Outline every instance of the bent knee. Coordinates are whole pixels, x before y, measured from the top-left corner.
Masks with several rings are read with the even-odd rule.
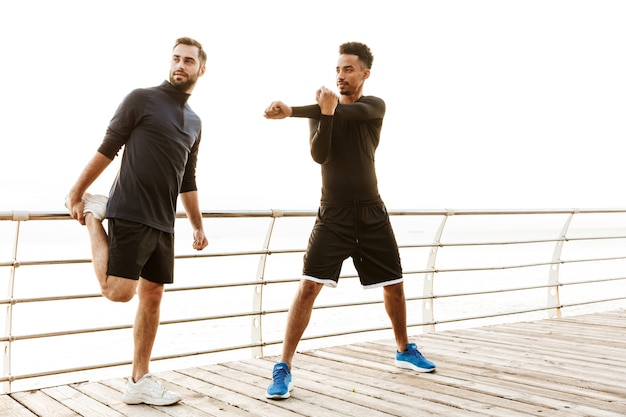
[[[123,291],[119,291],[107,289],[103,289],[102,295],[111,301],[118,302],[128,302],[134,298],[134,292]]]
[[[108,299],[115,302],[127,302],[133,299],[136,293],[137,287],[137,281],[121,278],[109,276],[106,284],[102,288],[102,295]]]

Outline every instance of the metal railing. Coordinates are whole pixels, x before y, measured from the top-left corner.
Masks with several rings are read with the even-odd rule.
[[[414,334],[461,327],[551,317],[600,309],[623,308],[626,297],[626,209],[575,210],[389,210],[399,245],[404,269],[409,329]],[[278,354],[291,297],[300,278],[301,260],[316,211],[267,210],[202,212],[211,246],[201,253],[190,250],[190,232],[186,220],[176,222],[176,283],[166,287],[159,332],[153,353],[153,364],[165,369],[248,357]],[[87,231],[65,213],[25,212],[0,212],[0,283],[8,289],[0,302],[4,312],[5,328],[0,340],[3,350],[3,393],[127,372],[131,359],[133,303],[111,303],[100,296],[91,268]],[[300,349],[392,336],[391,328],[382,303],[382,292],[374,290],[362,291],[353,266],[346,261],[338,288],[322,291],[316,303],[313,319],[300,345]]]

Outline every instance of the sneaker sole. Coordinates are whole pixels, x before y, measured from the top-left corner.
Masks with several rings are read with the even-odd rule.
[[[288,391],[287,393],[282,395],[276,394],[272,395],[268,394],[266,394],[266,398],[269,399],[286,399],[290,397],[290,392]]]
[[[123,397],[122,401],[127,404],[130,405],[144,404],[151,405],[161,406],[172,405],[179,402],[183,398],[177,398],[179,399],[165,401],[165,400],[160,401],[156,401],[152,398],[147,398],[127,397]]]
[[[399,368],[411,370],[422,373],[427,373],[432,372],[436,370],[436,367],[432,368],[420,368],[409,362],[395,360],[395,366]]]
[[[293,389],[293,383],[290,383],[288,387],[288,389],[287,393],[283,394],[277,394],[271,395],[266,392],[266,398],[269,399],[286,399],[290,397],[290,393]]]

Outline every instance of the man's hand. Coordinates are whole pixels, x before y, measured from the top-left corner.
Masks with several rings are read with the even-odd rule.
[[[82,200],[82,194],[77,193],[72,189],[69,193],[66,200],[66,206],[68,209],[70,216],[74,219],[78,221],[81,225],[85,225],[84,212],[84,204]]]
[[[287,105],[280,101],[274,101],[267,107],[264,113],[264,117],[268,119],[281,119],[292,116],[292,111],[291,107]]]
[[[337,94],[331,90],[325,87],[322,87],[316,91],[316,102],[320,107],[322,115],[333,115],[337,106],[339,98]]]
[[[203,230],[200,230],[196,229],[193,233],[194,241],[192,247],[198,251],[200,251],[204,249],[204,248],[208,246],[208,240]]]

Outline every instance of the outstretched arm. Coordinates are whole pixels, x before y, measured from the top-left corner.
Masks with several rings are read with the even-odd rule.
[[[113,161],[98,151],[88,163],[80,175],[74,186],[70,189],[67,202],[69,212],[72,218],[77,219],[83,226],[85,223],[83,211],[84,207],[82,197],[88,188],[110,164]]]
[[[199,251],[208,246],[208,240],[204,232],[202,214],[199,206],[198,191],[190,191],[180,194],[181,200],[187,216],[193,228],[193,248]]]
[[[297,107],[293,108],[280,101],[274,101],[265,110],[264,116],[269,119],[282,119],[288,117],[305,117],[310,119],[310,140],[311,154],[314,160],[321,164],[325,162],[328,156],[330,149],[333,115],[337,107],[338,101],[337,95],[329,89],[322,87],[316,91],[316,98],[317,104],[313,105]]]
[[[373,96],[362,96],[357,102],[346,104],[340,104],[336,109],[336,114],[341,116],[342,120],[368,120],[381,119],[385,116],[386,107],[385,102],[380,98]]]

